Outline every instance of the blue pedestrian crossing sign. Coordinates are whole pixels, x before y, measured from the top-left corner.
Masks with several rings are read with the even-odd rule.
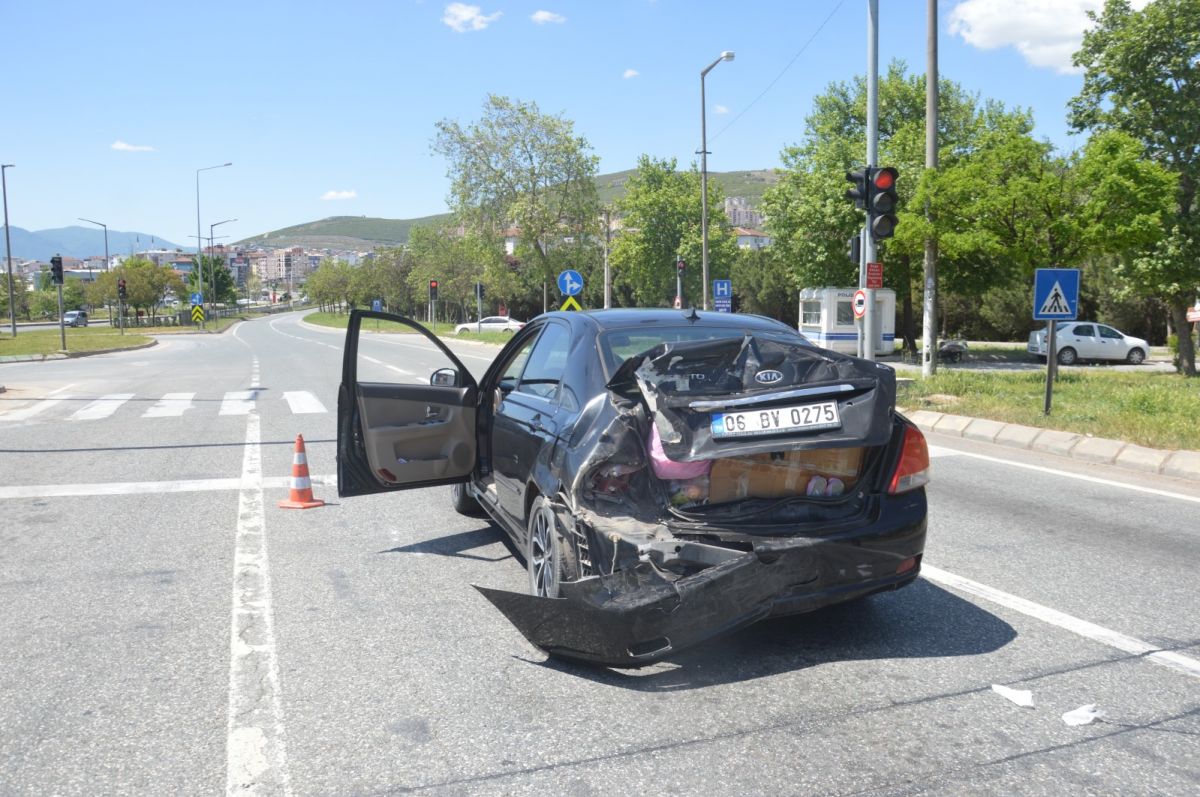
[[[578,271],[572,269],[568,269],[563,271],[558,275],[557,284],[561,294],[565,296],[571,297],[579,295],[583,288],[583,279],[581,275]]]
[[[1033,320],[1073,320],[1077,316],[1080,279],[1080,271],[1076,269],[1037,269],[1035,275],[1033,314]]]
[[[382,299],[372,299],[372,311],[377,312],[382,312]]]
[[[190,304],[195,305],[199,305],[203,304],[203,297],[202,293],[198,292],[194,292],[190,294]]]

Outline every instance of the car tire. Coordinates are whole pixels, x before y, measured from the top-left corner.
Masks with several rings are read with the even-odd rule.
[[[1061,365],[1069,366],[1077,364],[1078,360],[1077,352],[1071,347],[1065,347],[1058,351],[1057,362]]]
[[[1142,364],[1146,358],[1145,352],[1140,348],[1134,347],[1128,354],[1126,359],[1129,364],[1136,365]]]
[[[561,583],[578,580],[579,569],[574,548],[561,532],[557,519],[549,502],[542,496],[538,496],[531,506],[527,523],[527,537],[525,555],[529,580],[530,593],[540,597],[559,598]]]
[[[451,495],[453,507],[457,513],[470,517],[485,517],[486,514],[477,499],[472,496],[465,483],[459,483],[451,486]]]

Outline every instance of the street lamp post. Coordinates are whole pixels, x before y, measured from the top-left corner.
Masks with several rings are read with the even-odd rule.
[[[706,158],[707,154],[706,133],[706,119],[705,76],[721,62],[734,60],[735,55],[734,51],[723,51],[718,58],[710,64],[700,73],[701,89],[701,123],[702,141],[701,148],[702,232],[702,309],[709,310],[708,297],[709,272],[708,259],[708,216],[707,171]]]
[[[6,168],[13,168],[15,164],[1,164],[0,169],[0,184],[2,184],[6,250],[8,282],[8,300],[10,312],[11,332],[13,337],[16,338],[15,302],[14,302],[12,262],[7,203],[6,176]]]
[[[198,284],[202,296],[204,291],[203,282],[202,255],[203,240],[201,229],[200,202],[200,172],[215,169],[231,166],[231,161],[223,164],[208,167],[204,167],[196,170],[196,195],[197,217],[197,257],[196,266],[198,273]],[[205,321],[201,320],[201,328],[204,329]]]
[[[107,225],[103,223],[80,217],[78,217],[78,220],[97,225],[102,227],[104,232],[105,250],[105,271],[108,271],[110,267],[108,240],[107,231]],[[124,331],[124,327],[123,302],[119,301],[119,310],[121,322],[122,334]]]
[[[228,219],[217,223],[210,224],[210,234],[209,238],[210,250],[210,287],[214,294],[216,289],[215,282],[215,259],[213,250],[214,248],[214,237],[213,232],[216,226],[220,226],[227,223],[236,222],[238,219]]]

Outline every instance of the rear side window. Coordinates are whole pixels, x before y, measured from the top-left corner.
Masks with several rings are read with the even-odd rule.
[[[1093,325],[1089,324],[1082,324],[1076,326],[1073,332],[1076,336],[1089,337],[1095,337],[1095,330]]]
[[[554,398],[566,367],[570,345],[570,333],[564,326],[552,322],[546,328],[536,342],[517,387],[517,391],[550,399]]]

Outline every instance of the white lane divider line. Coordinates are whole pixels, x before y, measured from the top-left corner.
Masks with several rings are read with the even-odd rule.
[[[1056,476],[1088,482],[1105,486],[1118,488],[1200,504],[1200,496],[1190,495],[1113,480],[1042,466],[977,453],[954,449],[956,455]]]
[[[178,417],[188,410],[195,408],[192,400],[195,396],[194,392],[188,393],[167,393],[141,416],[145,418]]]
[[[88,404],[70,416],[69,420],[96,420],[109,417],[122,405],[135,395],[124,393],[122,394],[108,394]]]
[[[234,416],[247,415],[253,410],[257,394],[255,390],[225,392],[218,415],[225,416],[230,415]]]
[[[15,421],[13,422],[25,421],[58,404],[70,398],[70,396],[64,396],[59,398],[45,399],[36,402],[26,407],[20,409],[7,411],[0,414],[0,422],[7,421]]]
[[[1099,643],[1145,659],[1193,677],[1200,678],[1200,660],[1169,651],[1144,641],[1095,624],[957,575],[927,564],[922,564],[921,573],[926,578],[947,587],[979,597]]]
[[[308,343],[333,349],[340,352],[343,347],[337,346],[303,337],[289,334],[278,329],[276,324],[285,319],[281,318],[269,322],[270,328],[281,335]]]
[[[292,793],[286,755],[279,671],[273,623],[272,596],[265,525],[261,452],[261,427],[258,413],[251,413],[247,418],[246,442],[239,496],[238,519],[235,541],[231,621],[231,653],[227,750],[227,794]]]
[[[327,409],[319,399],[312,393],[308,391],[285,391],[282,398],[287,401],[293,414],[303,414],[326,413]]]
[[[963,453],[947,447],[928,444],[928,452],[931,458],[954,456]]]
[[[0,485],[0,500],[14,499],[92,496],[142,495],[233,490],[241,489],[241,480],[237,478],[211,478],[203,479],[161,481],[23,485]],[[290,485],[290,477],[263,477],[262,482],[264,488],[275,489],[287,489]],[[336,474],[310,475],[310,480],[313,485],[336,487]]]

